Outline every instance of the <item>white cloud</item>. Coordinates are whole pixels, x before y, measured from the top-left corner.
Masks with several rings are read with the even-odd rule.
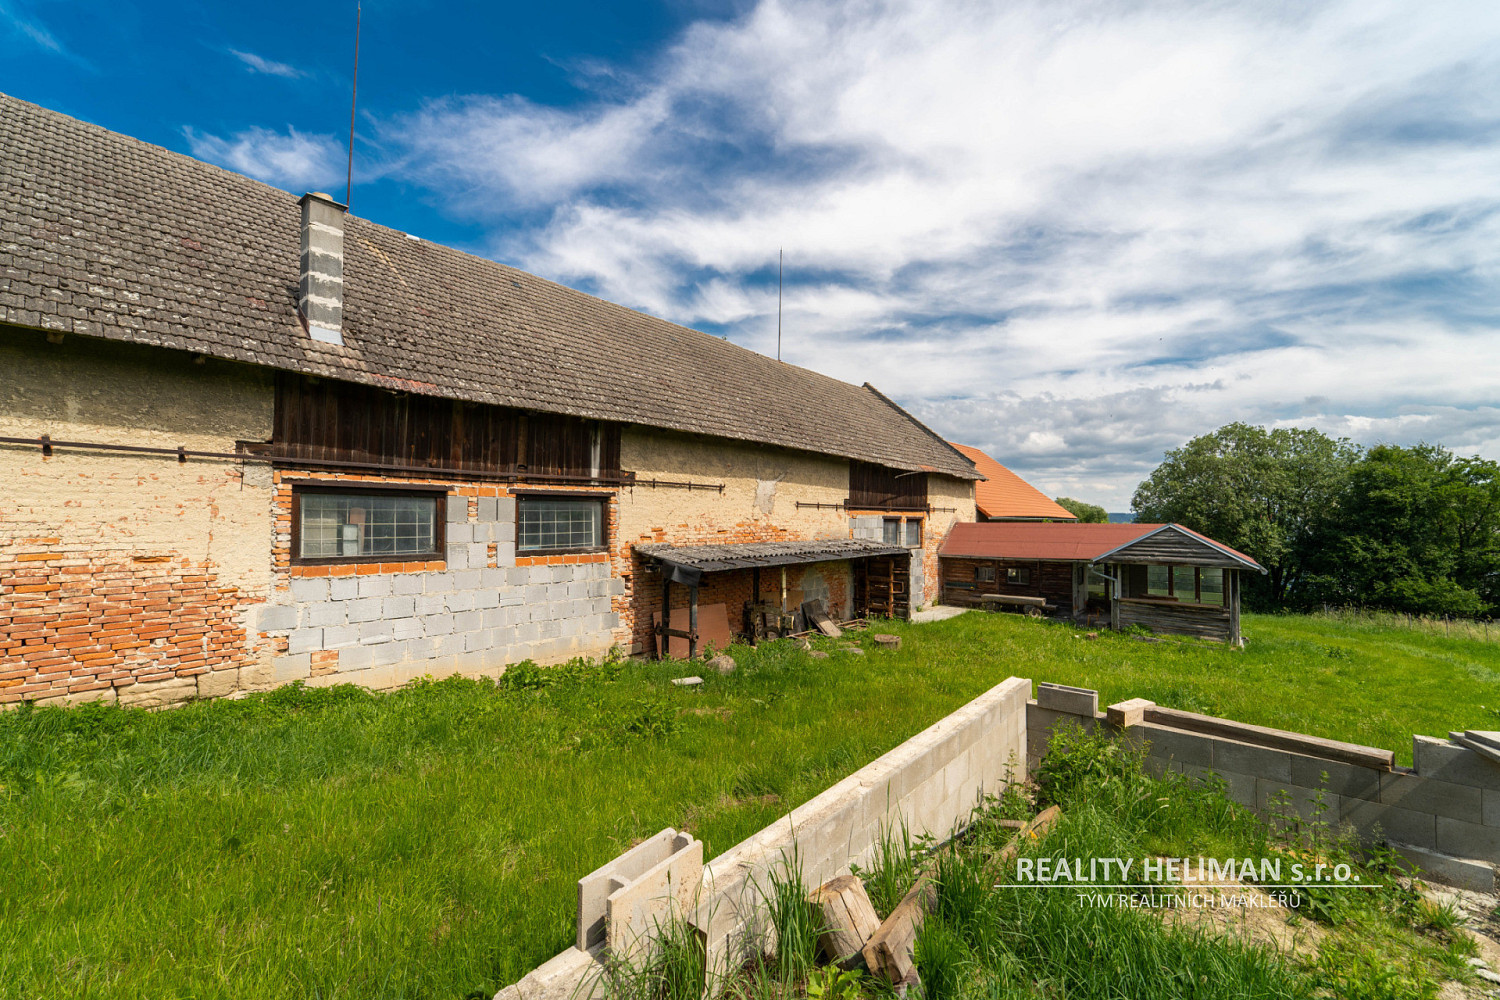
[[[331,135],[307,135],[289,127],[285,134],[259,127],[238,132],[227,138],[201,133],[187,126],[183,131],[194,156],[295,192],[328,187],[343,179],[346,149]]]
[[[1329,0],[1305,4],[1160,2],[873,3],[766,0],[735,22],[694,25],[641,74],[594,73],[597,94],[575,107],[544,107],[513,96],[440,101],[383,126],[404,173],[440,191],[450,212],[494,225],[492,253],[682,323],[722,325],[741,344],[774,352],[776,248],[787,247],[786,357],[843,378],[877,383],[948,434],[990,448],[1047,487],[1120,508],[1163,450],[1232,419],[1310,424],[1365,440],[1442,440],[1500,457],[1497,270],[1492,249],[1500,235],[1500,4],[1466,1]]]
[[[268,75],[291,79],[299,78],[308,75],[303,71],[288,64],[269,60],[257,54],[233,49],[227,50],[245,65],[248,71]]]

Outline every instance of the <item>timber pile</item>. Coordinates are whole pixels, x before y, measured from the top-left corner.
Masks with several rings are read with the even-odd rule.
[[[936,907],[938,890],[931,865],[924,867],[912,888],[878,927],[874,922],[875,913],[861,881],[853,876],[839,876],[812,892],[810,900],[821,908],[825,930],[819,944],[829,958],[847,968],[861,958],[871,974],[880,976],[902,993],[919,982],[914,955],[916,942],[926,915]],[[1055,804],[1025,823],[1000,821],[1005,828],[1018,827],[1017,832],[986,864],[997,878],[1001,868],[1016,856],[1024,843],[1040,838],[1055,825],[1062,813]]]

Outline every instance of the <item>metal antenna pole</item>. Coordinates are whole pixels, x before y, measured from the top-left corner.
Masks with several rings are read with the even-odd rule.
[[[356,12],[356,31],[354,51],[354,64],[351,93],[351,107],[346,184],[345,207],[349,206],[352,187],[352,163],[355,129],[357,98],[357,82],[360,27],[362,11],[361,4],[357,3]]]
[[[778,253],[778,315],[777,338],[777,360],[781,361],[782,347],[782,289],[784,248],[779,248]]]

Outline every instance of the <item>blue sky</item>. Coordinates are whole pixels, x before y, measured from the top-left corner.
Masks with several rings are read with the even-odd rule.
[[[775,353],[777,247],[786,247],[785,358],[890,393],[948,436],[983,447],[1045,489],[1127,509],[1130,492],[1167,449],[1230,420],[1316,427],[1366,443],[1431,441],[1500,459],[1500,4],[1463,2],[927,2],[838,4],[813,2],[445,4],[365,2],[352,211]],[[343,192],[354,4],[211,4],[0,0],[0,90],[292,189]]]

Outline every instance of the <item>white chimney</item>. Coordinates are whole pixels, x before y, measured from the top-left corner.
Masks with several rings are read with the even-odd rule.
[[[342,345],[343,269],[343,231],[347,206],[337,203],[326,193],[310,192],[301,197],[301,250],[298,307],[312,339],[324,343]]]

